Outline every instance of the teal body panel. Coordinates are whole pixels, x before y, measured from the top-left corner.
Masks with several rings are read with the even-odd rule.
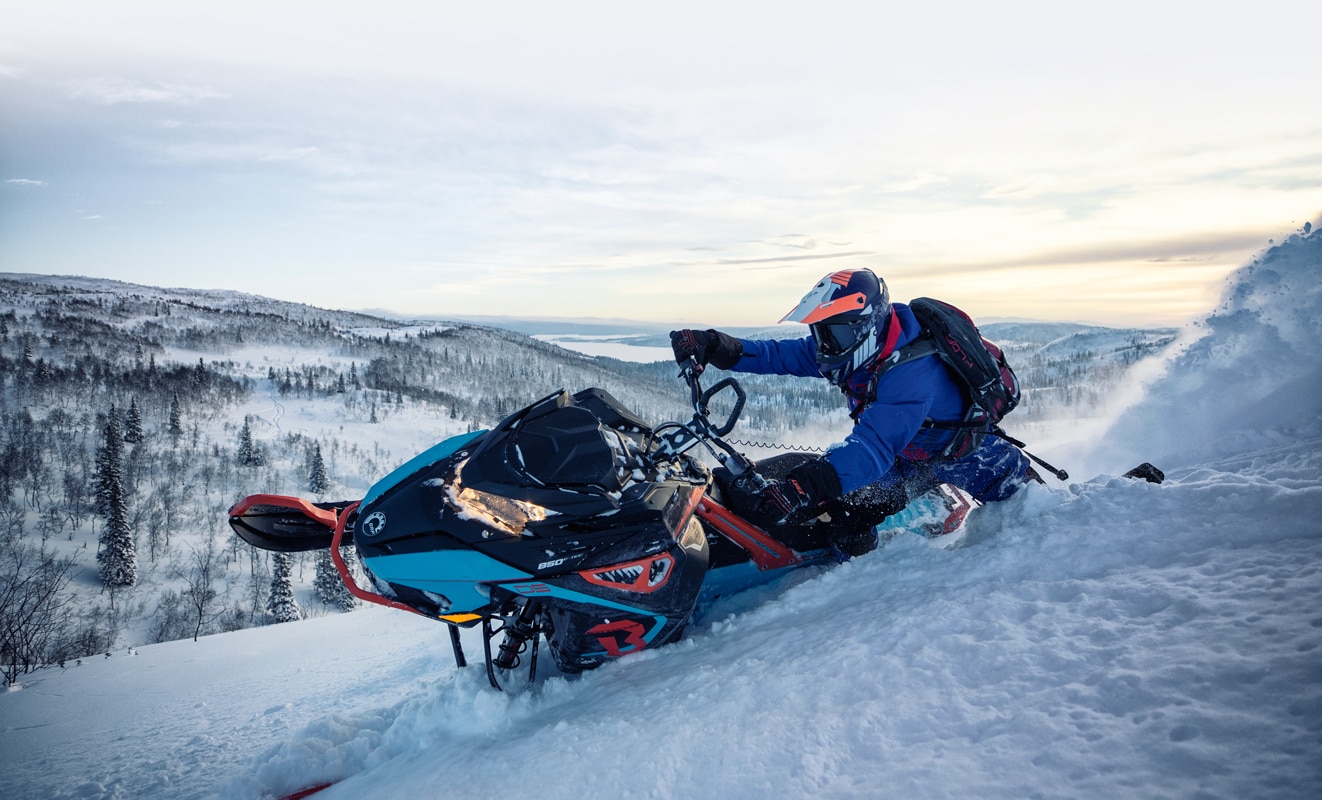
[[[532,579],[531,575],[474,550],[455,549],[407,554],[373,556],[363,560],[364,565],[381,580],[445,596],[452,604],[449,612],[471,612],[486,605],[490,600],[489,593],[481,588],[479,584]]]

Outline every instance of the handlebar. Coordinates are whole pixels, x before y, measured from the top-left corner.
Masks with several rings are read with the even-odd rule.
[[[726,377],[704,391],[701,386],[700,378],[703,368],[693,357],[681,366],[680,377],[684,379],[690,390],[690,397],[695,413],[689,424],[669,423],[660,428],[674,428],[674,432],[658,436],[658,449],[668,454],[679,454],[700,443],[705,444],[712,453],[736,475],[752,467],[752,462],[721,439],[734,429],[745,407],[747,396],[739,382],[733,377]],[[728,417],[721,426],[713,425],[710,419],[710,402],[714,397],[727,389],[733,390],[736,397],[734,405]]]

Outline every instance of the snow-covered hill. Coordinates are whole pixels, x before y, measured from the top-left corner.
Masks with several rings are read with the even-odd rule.
[[[442,624],[377,609],[111,653],[28,676],[21,690],[0,694],[0,796],[7,798],[267,798],[324,781],[340,781],[317,798],[494,797],[533,793],[542,798],[1025,797],[1316,798],[1322,788],[1322,433],[1316,381],[1322,354],[1308,343],[1322,309],[1315,283],[1322,270],[1322,236],[1315,232],[1283,242],[1234,276],[1224,302],[1123,419],[1106,454],[1116,469],[1062,488],[1030,487],[1005,504],[976,511],[960,548],[945,549],[906,533],[879,550],[753,603],[737,597],[702,620],[683,642],[627,658],[574,680],[551,677],[531,691],[510,696],[489,689],[479,668],[456,669]],[[1119,469],[1149,457],[1168,470],[1160,486],[1112,477]]]

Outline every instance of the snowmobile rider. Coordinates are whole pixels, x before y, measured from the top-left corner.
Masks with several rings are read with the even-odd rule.
[[[846,551],[870,551],[876,540],[870,526],[903,509],[910,500],[944,482],[962,488],[980,502],[1005,500],[1032,476],[1029,461],[1020,450],[995,436],[974,436],[962,453],[947,452],[958,433],[948,428],[924,427],[924,421],[961,421],[970,405],[966,394],[939,358],[916,358],[875,374],[880,363],[923,332],[908,305],[890,302],[887,285],[868,269],[838,271],[822,278],[782,320],[808,324],[808,337],[783,340],[742,340],[715,330],[679,330],[670,333],[675,358],[682,366],[690,360],[738,372],[825,378],[842,390],[856,424],[844,441],[831,446],[823,457],[810,459],[789,470],[783,478],[766,481],[753,499],[756,516],[773,524],[804,521],[838,505],[860,510],[867,526],[865,538],[845,546]]]

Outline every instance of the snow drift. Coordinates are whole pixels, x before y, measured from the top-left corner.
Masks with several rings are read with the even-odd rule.
[[[1287,240],[1235,275],[1225,301],[1119,425],[1110,452],[1125,467],[1150,456],[1169,472],[1160,486],[1103,476],[1063,488],[1030,487],[1006,503],[976,511],[960,548],[946,549],[904,533],[876,552],[777,591],[728,601],[677,644],[632,656],[577,679],[550,678],[528,693],[506,695],[490,690],[480,669],[455,669],[440,624],[379,610],[145,648],[139,654],[42,674],[29,688],[0,697],[0,793],[7,797],[182,797],[269,798],[322,781],[339,781],[317,798],[494,797],[533,793],[540,798],[1215,797],[1313,798],[1322,793],[1322,451],[1317,416],[1318,239],[1316,233]]]

